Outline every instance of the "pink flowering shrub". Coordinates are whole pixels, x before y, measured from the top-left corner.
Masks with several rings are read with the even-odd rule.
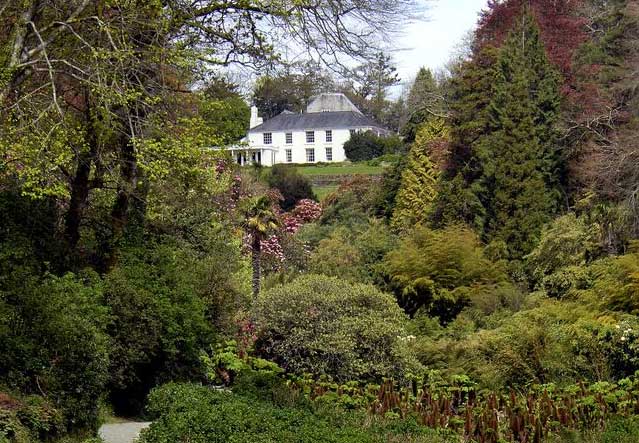
[[[294,242],[290,237],[296,233],[305,224],[313,222],[319,219],[322,213],[322,207],[316,202],[309,199],[303,199],[298,202],[293,210],[287,213],[281,214],[282,223],[279,231],[261,243],[263,256],[268,262],[266,268],[270,268],[274,270],[279,269],[280,265],[287,260],[286,245],[293,247],[298,246],[298,242]]]
[[[285,261],[285,256],[280,240],[277,235],[272,235],[267,239],[262,241],[261,244],[262,255],[268,256],[281,262]]]

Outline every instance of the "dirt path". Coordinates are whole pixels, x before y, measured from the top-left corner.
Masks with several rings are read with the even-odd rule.
[[[150,422],[121,422],[123,423],[104,424],[99,431],[99,436],[103,439],[105,443],[133,443],[138,437],[141,430],[149,426]]]

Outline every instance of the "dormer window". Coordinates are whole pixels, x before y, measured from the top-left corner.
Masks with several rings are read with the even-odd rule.
[[[265,145],[269,145],[272,144],[272,133],[268,132],[270,133],[263,133],[263,142]]]

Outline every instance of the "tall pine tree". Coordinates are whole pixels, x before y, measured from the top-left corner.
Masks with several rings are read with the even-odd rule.
[[[542,227],[556,208],[559,197],[560,162],[555,125],[558,117],[560,101],[559,89],[560,81],[559,75],[549,62],[533,16],[527,12],[521,16],[518,24],[502,47],[497,65],[492,99],[488,107],[489,131],[482,137],[477,146],[477,155],[482,167],[481,174],[473,188],[484,208],[483,233],[487,241],[502,241],[506,244],[511,257],[518,258],[532,250]]]
[[[481,164],[477,156],[477,144],[489,130],[488,106],[493,93],[495,70],[499,53],[498,49],[490,46],[483,46],[470,60],[458,65],[449,83],[449,125],[451,129],[448,158],[441,174],[433,217],[434,225],[440,227],[462,221],[480,229],[484,215],[484,208],[471,188],[481,174]]]
[[[556,208],[559,197],[559,185],[562,174],[562,165],[555,127],[559,112],[560,98],[560,76],[548,59],[534,18],[527,10],[518,20],[515,27],[496,55],[494,48],[486,46],[476,53],[473,60],[465,66],[453,84],[453,105],[451,154],[440,184],[440,194],[434,219],[441,225],[462,219],[480,231],[484,241],[504,241],[512,258],[519,258],[531,250],[542,227]]]

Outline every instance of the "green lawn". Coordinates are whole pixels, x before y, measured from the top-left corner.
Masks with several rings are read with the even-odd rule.
[[[381,166],[371,166],[364,163],[336,163],[332,164],[299,166],[295,168],[303,175],[311,176],[314,175],[342,175],[361,174],[374,175],[381,174],[384,168]]]
[[[335,191],[338,187],[337,185],[327,185],[325,186],[313,186],[313,190],[317,197],[320,201],[329,194]]]

